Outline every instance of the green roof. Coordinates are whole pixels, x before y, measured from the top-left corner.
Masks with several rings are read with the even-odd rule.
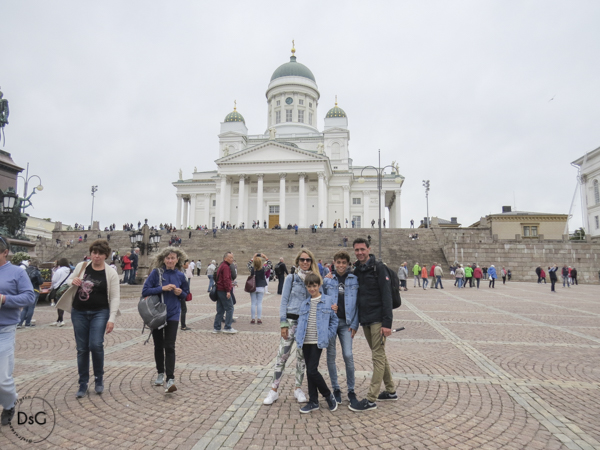
[[[224,122],[243,122],[245,125],[245,121],[242,115],[234,109],[234,111],[228,114],[226,117]]]
[[[336,102],[336,106],[328,111],[326,118],[343,117],[347,117],[346,113],[342,109],[338,107]]]
[[[315,77],[309,68],[302,64],[297,62],[295,56],[290,56],[290,62],[283,64],[276,69],[271,77],[271,81],[281,77],[292,76],[298,76],[310,79],[311,80],[316,83]]]

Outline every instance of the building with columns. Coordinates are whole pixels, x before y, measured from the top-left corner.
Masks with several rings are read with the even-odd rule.
[[[323,222],[323,227],[331,227],[337,219],[342,226],[370,227],[372,220],[378,221],[380,203],[382,221],[388,211],[387,227],[400,228],[401,211],[400,204],[401,188],[404,180],[395,164],[383,172],[381,179],[381,199],[378,198],[378,171],[372,168],[353,165],[349,150],[350,135],[347,115],[337,104],[326,113],[323,131],[319,131],[317,123],[320,94],[313,74],[309,68],[298,62],[293,48],[290,60],[276,69],[266,90],[267,110],[267,128],[264,134],[250,135],[243,118],[236,106],[220,125],[217,171],[199,171],[195,168],[191,179],[184,180],[180,171],[179,180],[173,183],[176,189],[177,205],[176,227],[218,226],[223,222],[238,226],[244,223],[247,228],[255,221],[272,228],[279,223],[282,228],[296,224],[302,228]],[[374,154],[373,149],[359,149]],[[373,157],[373,166],[378,163]]]

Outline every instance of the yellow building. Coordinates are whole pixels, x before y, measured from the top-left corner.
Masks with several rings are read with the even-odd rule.
[[[471,225],[470,228],[491,228],[491,235],[497,235],[498,239],[539,239],[562,240],[568,218],[568,214],[558,214],[518,211],[512,211],[510,206],[504,206],[501,214],[493,214],[483,217],[477,222]]]

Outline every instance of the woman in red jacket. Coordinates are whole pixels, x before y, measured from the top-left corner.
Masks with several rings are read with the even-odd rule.
[[[128,284],[128,283],[133,280],[129,280],[132,268],[130,256],[131,256],[131,252],[128,252],[123,256],[122,261],[124,265],[123,264],[123,269],[124,277],[122,283],[124,284]]]
[[[483,276],[483,274],[482,269],[478,266],[477,266],[474,268],[473,275],[476,280],[477,285],[477,289],[479,289],[480,281]]]

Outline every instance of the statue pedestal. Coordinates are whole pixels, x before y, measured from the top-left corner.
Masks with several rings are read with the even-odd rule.
[[[26,252],[32,257],[37,257],[35,250],[36,243],[32,241],[28,241],[17,239],[10,238],[6,238],[11,247],[10,255],[21,251]]]

